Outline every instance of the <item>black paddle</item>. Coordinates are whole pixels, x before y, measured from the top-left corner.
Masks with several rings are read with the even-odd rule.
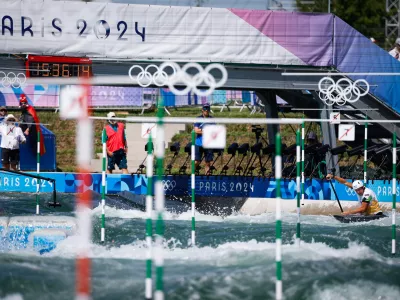
[[[330,184],[331,187],[334,192],[336,199],[342,213],[344,212],[343,210],[340,202],[336,191],[333,185],[332,180],[329,180]],[[322,178],[327,177],[322,174],[322,173],[320,169],[320,165],[321,163],[325,163],[326,166],[326,162],[325,161],[321,161],[318,165],[318,170],[320,178],[320,179],[324,179]],[[332,170],[332,175],[334,175],[334,171],[336,170],[332,169],[331,172]]]
[[[329,180],[331,186],[333,190],[337,201],[339,206],[342,213],[344,212],[343,210],[340,202],[336,191],[332,183],[332,180]]]

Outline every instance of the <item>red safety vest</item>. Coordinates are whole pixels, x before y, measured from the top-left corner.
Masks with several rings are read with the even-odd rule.
[[[121,149],[124,149],[125,144],[124,139],[124,124],[122,123],[117,123],[118,125],[117,131],[116,131],[109,125],[106,126],[107,141],[106,144],[108,150],[112,152],[114,152]]]

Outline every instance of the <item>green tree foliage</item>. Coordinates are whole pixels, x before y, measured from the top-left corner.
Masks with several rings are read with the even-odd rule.
[[[390,47],[391,45],[385,44],[385,19],[394,12],[386,13],[385,1],[381,0],[331,0],[331,13],[332,13],[339,17],[354,28],[367,37],[374,37],[380,47]],[[300,0],[296,0],[299,11],[306,12],[311,12],[328,13],[329,0],[314,0],[312,4],[306,4],[311,1]]]
[[[205,6],[206,2],[208,1],[206,0],[195,0],[194,3],[195,1],[195,6],[197,7],[201,7]]]

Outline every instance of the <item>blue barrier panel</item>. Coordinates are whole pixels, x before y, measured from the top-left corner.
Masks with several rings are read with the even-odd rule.
[[[54,134],[50,130],[43,126],[41,126],[45,144],[46,152],[40,159],[41,167],[41,171],[56,171],[56,138]],[[36,171],[36,163],[37,165],[36,156],[36,152],[33,152],[30,146],[30,142],[28,139],[31,137],[27,137],[27,141],[26,144],[20,144],[20,169],[23,171]],[[1,147],[0,149],[0,157],[1,155]],[[2,167],[1,161],[0,166]],[[1,142],[1,135],[0,140]]]
[[[264,178],[240,176],[196,176],[196,195],[210,197],[216,196],[223,197],[244,197],[271,198],[275,197],[276,181],[272,178]],[[74,173],[43,172],[42,176],[55,179],[57,191],[64,193],[74,193],[77,187],[83,185],[84,191],[91,190],[101,193],[101,174],[95,173],[85,177],[84,181],[78,179],[78,175]],[[139,174],[109,174],[106,179],[107,183],[107,194],[115,194],[126,191],[139,195],[146,195],[147,191],[147,176]],[[36,192],[36,179],[25,177],[22,175],[10,174],[3,172],[0,178],[0,192]],[[163,186],[166,195],[183,196],[191,195],[190,176],[184,175],[171,175],[163,177]],[[305,181],[305,199],[314,200],[335,200],[335,197],[328,181],[322,181],[318,179],[314,179]],[[375,180],[373,183],[369,182],[367,186],[376,192],[380,202],[392,202],[391,189],[391,181]],[[293,200],[296,198],[296,180],[281,180],[282,199]],[[354,191],[342,184],[334,182],[334,186],[340,200],[353,201],[358,201]],[[41,187],[41,192],[53,192],[53,186],[51,182],[43,181]],[[396,191],[397,196],[400,196],[400,186]]]

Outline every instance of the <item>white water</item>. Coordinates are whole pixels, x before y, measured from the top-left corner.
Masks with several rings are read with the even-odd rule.
[[[254,240],[222,242],[217,246],[190,247],[184,248],[178,240],[172,238],[165,242],[164,257],[169,271],[175,266],[186,271],[182,275],[182,284],[189,284],[193,292],[187,299],[202,299],[205,295],[204,289],[211,285],[210,289],[214,299],[242,299],[237,296],[237,290],[244,292],[249,288],[245,282],[255,282],[254,286],[259,289],[274,283],[275,251],[275,243]],[[284,244],[282,252],[284,276],[299,276],[304,270],[301,263],[313,265],[319,270],[324,263],[332,264],[332,279],[335,275],[336,262],[352,275],[354,270],[346,269],[346,265],[350,265],[356,261],[365,264],[365,260],[377,262],[383,266],[391,265],[398,269],[400,262],[398,258],[388,258],[361,243],[351,242],[347,235],[352,233],[351,226],[383,226],[388,228],[388,242],[390,242],[390,232],[391,218],[360,224],[342,224],[328,216],[302,216],[302,223],[310,225],[315,229],[319,226],[346,227],[337,238],[348,242],[348,247],[338,249],[321,242],[302,243],[300,248],[295,245]],[[362,279],[363,273],[358,274],[356,279],[340,283],[330,282],[331,267],[326,265],[316,275],[317,279],[309,278],[307,290],[307,300],[340,300],[349,299],[360,300],[391,299],[396,300],[400,299],[400,288],[396,285],[372,282],[369,278]],[[106,266],[115,269],[120,267],[111,267],[116,262],[111,259],[123,259],[122,265],[129,261],[138,261],[137,265],[144,265],[146,247],[143,228],[143,238],[127,245],[113,246],[109,241],[107,246],[92,244],[89,256],[94,259],[110,259],[105,262]],[[241,225],[259,224],[263,227],[274,228],[275,214],[268,213],[256,216],[236,215],[224,217],[196,214],[196,219],[204,226],[218,229],[219,223],[232,224],[240,231]],[[59,243],[56,249],[41,256],[41,262],[54,264],[58,259],[47,260],[46,258],[64,258],[73,260],[79,252],[80,241],[78,236],[72,236]],[[106,216],[114,218],[108,225],[114,227],[123,226],[132,219],[146,219],[146,213],[138,210],[120,210],[107,207]],[[180,214],[165,212],[165,219],[171,221],[184,221],[190,232],[191,211]],[[123,286],[131,290],[133,279],[118,278],[118,287],[111,284],[110,290],[119,289]],[[33,264],[16,260],[15,265],[27,270],[38,270],[37,259]],[[22,256],[30,260],[29,256],[39,257],[38,253],[28,250],[10,252],[11,255]],[[297,218],[296,214],[283,214],[284,225],[295,226]],[[284,279],[284,294],[290,299],[289,279]],[[20,294],[9,294],[3,299],[16,300],[24,299]],[[316,234],[320,237],[326,235],[332,237],[331,229],[326,231],[322,230]],[[197,266],[205,266],[206,272],[200,274],[195,272]],[[101,217],[101,211],[98,207],[91,212],[96,217]],[[99,286],[106,285],[97,278],[93,282]],[[292,285],[293,290],[302,289],[301,284]],[[295,262],[296,270],[287,269]],[[273,297],[273,288],[267,294]],[[229,267],[222,271],[219,267]],[[221,229],[221,236],[226,233]],[[365,270],[360,266],[360,273]],[[324,282],[319,282],[320,275]],[[387,229],[380,229],[385,233]]]
[[[0,298],[0,300],[22,300],[24,299],[21,294],[8,294],[10,295],[6,295],[4,298]]]
[[[215,222],[219,222],[267,224],[274,223],[275,221],[275,213],[266,213],[258,215],[246,215],[238,213],[225,217],[202,214],[196,211],[195,215],[196,221]],[[368,222],[363,222],[347,224],[341,223],[333,218],[332,216],[320,215],[301,215],[301,223],[309,225],[319,225],[337,227],[359,226],[363,227],[372,225],[375,226],[391,227],[392,223],[391,217],[375,220]],[[147,213],[139,210],[124,210],[106,206],[105,217],[125,219],[147,219]],[[164,220],[174,220],[191,221],[191,211],[184,212],[180,214],[164,211]],[[283,222],[295,225],[297,222],[297,214],[293,213],[282,213],[282,220]],[[101,217],[101,207],[99,206],[92,210],[94,216]],[[400,214],[397,214],[396,219],[397,224],[400,226]],[[151,219],[156,220],[157,216],[154,211]]]
[[[275,243],[259,242],[252,240],[245,242],[230,242],[222,244],[216,247],[196,247],[182,248],[180,242],[173,239],[165,242],[164,259],[185,262],[199,262],[213,264],[228,264],[226,265],[255,260],[275,260]],[[331,258],[346,259],[372,259],[380,261],[388,260],[366,246],[353,242],[349,243],[348,248],[340,249],[332,248],[323,243],[308,243],[302,242],[301,247],[291,244],[287,244],[283,245],[282,249],[284,260],[295,260],[299,258],[309,261],[319,261]],[[99,245],[92,245],[89,256],[92,258],[105,258],[124,259],[145,260],[147,250],[145,241],[138,241],[128,245],[122,245],[118,247],[107,247]],[[44,256],[57,257],[72,258],[79,253],[76,237],[70,237],[59,243],[56,249]]]
[[[317,284],[313,284],[311,291],[312,297],[311,295],[310,300],[372,300],[385,300],[394,299],[392,300],[400,299],[400,290],[397,286],[383,284],[374,282],[370,280],[355,280],[345,284],[335,285],[334,284],[327,286],[322,287]]]

